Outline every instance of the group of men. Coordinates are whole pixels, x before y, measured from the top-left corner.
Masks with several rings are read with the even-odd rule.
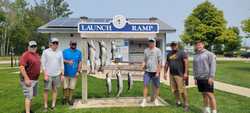
[[[82,55],[81,51],[76,49],[77,45],[77,40],[70,40],[70,48],[66,49],[62,52],[57,50],[59,42],[57,38],[53,38],[50,42],[50,48],[46,49],[43,53],[40,61],[38,54],[36,53],[37,45],[35,41],[30,41],[28,47],[28,51],[24,53],[21,57],[20,62],[20,74],[21,84],[23,88],[23,92],[26,98],[25,103],[25,108],[27,113],[31,112],[30,107],[33,97],[38,95],[39,80],[38,80],[40,73],[40,67],[41,65],[44,76],[44,91],[43,96],[44,102],[44,106],[43,113],[48,111],[47,99],[48,101],[48,93],[52,86],[53,93],[52,96],[52,105],[50,109],[57,110],[55,105],[57,96],[57,88],[61,86],[61,82],[63,82],[63,97],[62,104],[66,104],[68,102],[71,106],[73,105],[72,98],[73,91],[76,85],[77,79],[80,73],[82,62]],[[216,113],[216,101],[214,97],[214,92],[213,79],[215,75],[216,66],[216,62],[213,54],[205,49],[204,48],[204,43],[200,40],[196,40],[195,45],[197,52],[193,61],[193,72],[195,83],[195,85],[198,85],[198,90],[202,93],[205,106],[205,110],[204,113],[210,113],[210,109],[209,105],[210,103],[214,113]],[[188,58],[186,54],[183,50],[179,50],[177,42],[171,42],[171,47],[172,51],[168,53],[165,65],[163,78],[167,81],[167,73],[169,67],[170,69],[170,86],[172,91],[176,99],[176,104],[173,106],[174,108],[182,106],[180,102],[180,92],[182,96],[185,103],[183,111],[189,111],[188,98],[186,90],[186,80],[188,80],[188,73],[189,67],[188,62]],[[159,106],[158,100],[160,77],[160,72],[162,64],[162,54],[160,49],[155,46],[155,40],[152,36],[148,40],[149,47],[144,51],[144,55],[142,65],[140,69],[141,72],[146,65],[146,70],[143,77],[143,102],[139,105],[143,107],[147,105],[146,98],[148,90],[148,86],[152,78],[155,88],[155,106]],[[69,95],[69,100],[66,100],[67,88]]]
[[[216,66],[216,62],[213,54],[205,49],[204,48],[204,43],[200,40],[195,41],[195,47],[198,53],[194,56],[193,65],[193,72],[195,83],[195,85],[198,85],[198,90],[202,93],[205,107],[204,113],[210,113],[210,109],[209,104],[211,104],[213,111],[211,112],[216,113],[216,101],[214,97],[214,88],[213,79],[215,75]],[[180,102],[180,92],[182,96],[185,103],[183,111],[189,111],[188,96],[186,90],[186,82],[188,79],[188,73],[189,69],[188,58],[186,54],[183,50],[179,50],[177,42],[171,41],[171,47],[172,51],[167,54],[167,58],[165,64],[164,70],[164,74],[163,78],[167,81],[167,74],[168,68],[170,68],[170,72],[169,76],[170,80],[170,85],[171,89],[174,94],[176,100],[176,104],[172,107],[176,108],[182,106]],[[155,39],[151,36],[148,40],[149,47],[144,51],[144,56],[141,68],[140,67],[141,72],[146,65],[146,70],[143,77],[143,82],[144,86],[143,91],[143,100],[140,106],[143,107],[147,105],[146,99],[148,87],[151,79],[153,80],[155,88],[155,106],[159,106],[158,99],[159,90],[160,76],[160,71],[162,64],[162,57],[161,50],[155,46]]]
[[[32,113],[30,107],[32,100],[33,96],[37,96],[38,94],[39,81],[38,79],[40,75],[40,67],[42,67],[42,71],[44,76],[44,90],[43,97],[44,105],[43,112],[47,112],[48,110],[47,99],[48,101],[48,93],[51,87],[53,91],[52,96],[52,103],[51,110],[57,110],[57,107],[55,106],[57,95],[57,91],[58,87],[61,87],[61,82],[63,82],[63,97],[62,104],[70,103],[69,105],[73,106],[72,97],[73,91],[76,85],[77,79],[80,73],[82,62],[82,54],[80,50],[76,49],[77,45],[77,40],[71,40],[69,44],[70,48],[66,49],[62,52],[57,49],[59,42],[57,38],[52,38],[50,41],[50,48],[46,49],[43,53],[40,61],[38,54],[36,53],[37,47],[37,43],[34,41],[30,41],[28,45],[28,50],[21,56],[19,66],[20,64],[20,74],[21,84],[23,88],[23,92],[25,97],[25,113]],[[69,95],[69,100],[66,99],[67,88]]]

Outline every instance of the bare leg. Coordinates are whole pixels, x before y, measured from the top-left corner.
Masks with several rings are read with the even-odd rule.
[[[32,100],[25,99],[27,100],[25,100],[25,105],[26,113],[30,113],[30,108]]]
[[[182,96],[184,100],[186,106],[187,104],[188,106],[188,96],[186,92],[181,94],[183,95]]]
[[[44,108],[47,108],[47,106],[48,94],[49,90],[44,90],[43,98],[44,102]]]
[[[155,99],[158,99],[159,89],[159,87],[155,87]]]
[[[180,98],[178,97],[180,97],[179,92],[177,89],[175,92],[174,90],[175,99],[176,97],[176,102],[180,102]]]
[[[148,90],[148,86],[146,85],[144,85],[143,92],[143,99],[147,99],[146,98]]]
[[[63,89],[63,99],[67,98],[66,97],[67,89]]]
[[[52,102],[52,107],[56,107],[55,106],[57,95],[57,88],[55,87],[53,87]]]
[[[69,100],[72,100],[73,90],[74,89],[69,89]]]
[[[210,102],[209,99],[209,98],[206,92],[202,92],[204,103],[205,107],[209,107]]]
[[[210,103],[213,110],[216,110],[216,101],[213,93],[209,92],[207,92],[207,95],[211,103]]]

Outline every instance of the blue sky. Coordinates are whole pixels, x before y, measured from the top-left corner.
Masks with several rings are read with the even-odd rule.
[[[69,9],[74,12],[70,17],[75,17],[86,16],[90,18],[112,18],[117,15],[122,15],[126,18],[145,18],[156,17],[177,30],[174,34],[167,34],[167,44],[174,40],[177,41],[181,41],[179,36],[184,30],[184,21],[192,12],[195,7],[199,4],[206,1],[206,0],[63,0],[69,4]],[[208,0],[210,2],[219,10],[222,10],[224,13],[224,17],[228,22],[227,27],[234,26],[239,27],[241,31],[240,34],[241,36],[245,36],[240,27],[241,26],[240,22],[245,19],[248,19],[250,16],[250,0]],[[245,41],[248,46],[250,45],[250,39],[243,38],[243,44]],[[34,0],[25,0],[29,3],[34,6]],[[37,0],[38,2],[41,0]],[[13,1],[15,0],[10,0]]]

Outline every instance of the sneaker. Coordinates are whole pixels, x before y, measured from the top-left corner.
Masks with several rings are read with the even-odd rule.
[[[48,108],[43,108],[43,112],[47,112],[48,110]]]
[[[181,104],[176,103],[173,107],[174,108],[181,107]]]
[[[55,106],[50,108],[55,111],[56,110],[58,110]]]
[[[155,100],[155,104],[154,102],[155,106],[159,106],[158,100]]]
[[[212,113],[209,111],[205,111],[202,113]]]
[[[30,110],[30,113],[34,113],[34,112]],[[26,113],[26,111],[23,112]]]
[[[63,98],[62,105],[64,105],[68,102],[66,101],[68,100],[64,99]]]
[[[141,107],[145,107],[147,104],[144,100],[140,105]]]
[[[68,102],[70,106],[73,106],[73,103],[70,99]]]
[[[188,105],[185,105],[184,109],[182,110],[186,112],[190,110],[188,109],[190,109]]]

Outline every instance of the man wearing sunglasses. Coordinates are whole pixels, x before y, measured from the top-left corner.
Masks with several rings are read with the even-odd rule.
[[[40,75],[40,67],[41,63],[39,57],[40,56],[36,53],[37,47],[37,43],[34,41],[30,41],[28,47],[28,51],[27,51],[21,55],[19,66],[20,66],[20,74],[21,84],[23,88],[23,92],[26,99],[25,100],[25,107],[26,113],[33,113],[30,109],[31,104],[33,96],[37,96],[38,95],[39,81],[38,79]]]
[[[64,65],[62,52],[57,49],[59,43],[57,38],[52,38],[50,44],[50,48],[47,49],[43,52],[41,60],[42,68],[44,76],[44,92],[43,96],[44,102],[44,107],[43,112],[47,112],[48,110],[47,106],[48,94],[48,93],[52,86],[53,88],[52,101],[52,105],[51,109],[53,110],[57,110],[57,109],[55,105],[57,96],[57,88],[61,86],[61,82],[65,81],[64,80]],[[60,74],[61,72],[62,76],[61,78]]]
[[[176,41],[172,41],[171,43],[171,47],[172,51],[168,53],[167,58],[165,65],[164,72],[164,79],[167,80],[167,75],[168,67],[170,67],[170,85],[172,92],[174,92],[175,97],[177,102],[176,103],[173,107],[175,108],[177,107],[181,107],[180,99],[180,95],[179,95],[181,92],[185,105],[183,111],[189,111],[188,98],[186,90],[186,83],[185,85],[186,80],[188,77],[188,67],[189,69],[188,62],[188,58],[186,54],[183,50],[178,50],[178,45]]]
[[[71,47],[64,50],[63,49],[63,54],[65,70],[65,79],[63,83],[63,99],[62,103],[63,105],[66,104],[67,100],[66,99],[67,88],[68,88],[69,98],[68,102],[70,106],[74,106],[73,105],[72,99],[73,91],[75,88],[77,81],[77,77],[79,77],[82,65],[82,54],[80,50],[76,49],[77,45],[77,41],[75,40],[71,40],[69,46]]]
[[[154,46],[155,42],[155,39],[152,37],[151,36],[148,40],[149,48],[145,49],[144,54],[144,56],[141,68],[140,67],[140,71],[142,71],[144,67],[145,66],[146,66],[146,70],[143,77],[143,82],[144,86],[143,91],[143,100],[140,106],[143,107],[147,105],[146,100],[146,98],[148,90],[148,86],[150,82],[151,78],[153,80],[155,88],[155,106],[159,106],[158,101],[159,88],[160,76],[160,72],[162,64],[162,54],[160,49]]]

